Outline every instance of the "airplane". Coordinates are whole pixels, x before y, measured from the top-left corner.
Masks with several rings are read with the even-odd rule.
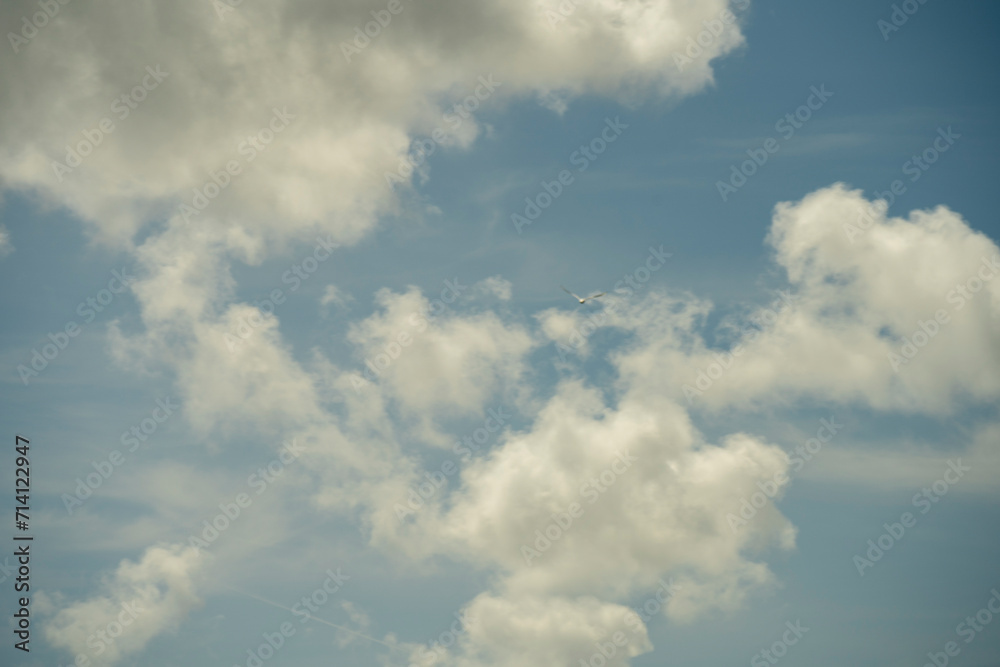
[[[598,298],[605,295],[607,293],[603,292],[597,293],[587,297],[583,298],[577,295],[566,288],[560,284],[560,286],[563,290],[572,296],[577,300],[579,304],[583,304],[587,301]]]

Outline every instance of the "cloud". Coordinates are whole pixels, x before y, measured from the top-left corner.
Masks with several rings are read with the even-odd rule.
[[[381,311],[350,327],[348,340],[358,346],[365,360],[365,373],[372,377],[374,370],[385,395],[395,401],[406,414],[421,417],[427,430],[433,417],[463,415],[482,412],[485,401],[502,388],[517,381],[525,371],[522,358],[535,345],[530,335],[520,325],[504,323],[493,311],[464,316],[450,311],[447,300],[456,301],[465,288],[456,280],[446,282],[441,299],[429,300],[413,288],[402,294],[382,290],[375,296]],[[484,289],[495,289],[498,283],[492,279],[472,287],[471,294],[482,293]],[[428,430],[425,435],[433,440],[441,440]]]
[[[613,409],[604,404],[598,391],[573,382],[564,384],[538,415],[528,433],[509,435],[502,448],[486,458],[475,460],[462,470],[462,489],[450,499],[451,509],[442,517],[441,536],[480,562],[493,563],[508,573],[506,587],[519,591],[625,596],[653,583],[662,573],[685,568],[713,575],[740,564],[739,552],[750,533],[733,533],[719,507],[738,506],[741,497],[757,489],[753,484],[787,468],[781,450],[744,435],[731,436],[720,446],[702,444],[684,409],[668,401],[627,396]],[[761,522],[759,528],[781,544],[787,521]],[[580,517],[566,519],[573,502],[580,506]]]
[[[323,294],[320,300],[320,305],[325,306],[332,304],[341,307],[346,306],[352,299],[350,295],[345,293],[333,284],[326,286]]]
[[[790,304],[727,317],[723,331],[740,333],[720,349],[709,348],[700,329],[711,306],[686,296],[652,297],[620,314],[617,325],[633,330],[644,343],[616,356],[625,380],[643,384],[650,391],[686,397],[692,406],[710,409],[787,404],[808,396],[837,403],[863,405],[876,409],[947,414],[968,402],[985,403],[1000,397],[1000,281],[989,276],[1000,275],[1000,250],[992,240],[973,229],[956,213],[944,207],[913,212],[906,218],[888,218],[860,194],[839,184],[809,194],[799,202],[778,204],[768,240],[775,252],[775,261],[788,277]],[[670,315],[671,302],[688,313],[681,319]]]
[[[781,408],[803,396],[870,410],[947,411],[995,396],[990,374],[998,311],[994,283],[984,282],[959,310],[947,297],[958,281],[965,284],[996,246],[947,209],[912,213],[907,220],[878,218],[852,244],[844,230],[868,204],[860,194],[835,185],[776,208],[770,239],[776,260],[788,275],[791,294],[747,315],[731,315],[720,330],[739,337],[745,348],[690,405],[682,387],[720,357],[705,341],[710,303],[687,293],[610,294],[604,325],[626,334],[619,345],[590,349],[611,363],[617,380],[599,389],[578,376],[571,358],[549,396],[527,370],[529,356],[543,338],[561,340],[577,321],[549,311],[534,325],[488,307],[497,280],[425,296],[417,288],[376,293],[376,313],[350,326],[348,337],[362,359],[378,360],[380,374],[356,388],[357,369],[338,367],[319,352],[308,368],[289,355],[277,317],[266,317],[253,306],[229,303],[232,284],[224,257],[238,255],[252,261],[259,246],[207,230],[191,236],[169,231],[139,247],[145,273],[135,284],[146,332],[120,338],[129,354],[175,369],[190,421],[203,432],[237,427],[282,430],[306,443],[306,464],[288,472],[297,481],[288,487],[312,495],[314,512],[359,510],[372,546],[414,564],[438,555],[496,574],[490,587],[467,605],[467,609],[519,609],[544,625],[550,617],[568,618],[567,632],[544,639],[520,627],[470,628],[439,664],[520,664],[574,656],[596,641],[597,625],[612,633],[623,604],[654,589],[661,576],[676,576],[681,588],[664,606],[670,620],[685,622],[713,609],[732,610],[777,584],[761,554],[795,547],[795,527],[769,502],[748,525],[734,531],[726,515],[790,465],[781,447],[751,433],[733,432],[708,442],[692,421],[698,410]],[[479,415],[493,397],[510,394],[531,397],[513,403],[518,427],[509,422],[486,453],[461,461],[459,476],[403,522],[394,508],[424,476],[423,446],[448,446],[438,420]],[[931,317],[938,307],[952,307],[954,318],[896,372],[887,357],[899,342],[887,334]],[[236,352],[226,351],[225,334],[256,313],[255,329]],[[984,430],[974,446],[984,461],[995,448]],[[740,318],[760,315],[750,337],[739,330]],[[908,291],[899,282],[916,271],[921,276]],[[326,391],[341,395],[335,408],[322,397]],[[949,368],[937,355],[959,360]],[[925,371],[940,381],[923,382]]]
[[[693,426],[682,385],[716,362],[724,372],[697,396],[709,409],[783,408],[808,396],[845,409],[859,405],[867,410],[947,413],[996,398],[1000,303],[988,266],[996,255],[996,245],[946,208],[914,212],[906,219],[875,217],[863,237],[850,240],[847,229],[870,205],[860,194],[837,185],[776,208],[770,240],[792,291],[754,314],[764,316],[742,343],[746,349],[722,363],[704,339],[704,321],[712,306],[690,295],[653,293],[605,310],[607,324],[631,335],[624,345],[603,351],[619,371],[615,401],[609,403],[601,392],[577,379],[564,380],[523,431],[506,431],[497,448],[464,464],[459,487],[444,500],[432,499],[402,529],[374,533],[377,539],[419,557],[441,552],[502,573],[487,596],[509,606],[526,597],[547,603],[590,594],[606,604],[617,604],[651,586],[664,573],[677,574],[680,590],[665,607],[668,617],[687,621],[711,609],[736,609],[751,595],[777,583],[765,563],[750,561],[747,554],[794,547],[796,528],[770,503],[748,524],[734,531],[726,515],[775,476],[788,473],[789,459],[781,449],[745,432],[729,434],[717,445],[706,443]],[[944,307],[952,315],[897,372],[888,356],[918,329]],[[500,639],[469,633],[451,664],[505,664],[506,656],[490,652]],[[549,311],[538,320],[543,333],[555,341],[563,341],[578,321]],[[976,433],[969,458],[993,465],[996,448],[989,428]],[[555,655],[575,659],[574,653],[554,640],[512,660]],[[621,452],[637,461],[622,471]],[[726,321],[723,331],[741,330]]]
[[[513,295],[512,284],[507,280],[499,276],[492,276],[477,283],[477,287],[485,294],[490,294],[502,301],[510,301]]]
[[[868,204],[859,193],[838,185],[777,206],[769,242],[794,294],[792,305],[752,328],[739,355],[728,360],[704,340],[710,303],[691,294],[651,292],[607,313],[607,326],[626,333],[626,341],[612,350],[587,348],[610,362],[616,380],[596,389],[567,367],[548,394],[534,384],[528,357],[542,339],[567,341],[580,320],[557,312],[543,315],[537,328],[470,296],[510,300],[510,283],[492,277],[449,305],[414,289],[376,294],[376,312],[348,329],[362,369],[371,358],[380,372],[356,388],[357,369],[339,367],[319,350],[308,364],[297,358],[281,333],[281,317],[236,300],[235,263],[254,265],[319,231],[346,245],[358,241],[401,204],[385,173],[402,173],[404,183],[430,174],[414,142],[447,127],[424,151],[469,147],[481,131],[474,113],[456,123],[454,104],[472,99],[492,109],[530,98],[560,112],[577,96],[593,93],[632,105],[651,95],[680,97],[712,84],[711,61],[743,43],[737,27],[729,28],[683,69],[673,60],[729,3],[584,0],[554,25],[546,13],[560,8],[556,0],[413,3],[348,63],[342,47],[384,2],[322,3],[314,0],[244,3],[221,19],[208,2],[71,5],[0,68],[3,89],[20,102],[0,119],[0,181],[6,189],[30,189],[83,218],[96,238],[132,248],[141,273],[133,288],[140,320],[110,326],[111,353],[121,365],[176,377],[185,417],[207,443],[251,432],[260,437],[301,438],[306,464],[289,471],[289,491],[310,494],[315,512],[356,510],[373,546],[414,561],[438,555],[495,573],[492,586],[467,604],[475,619],[441,665],[549,665],[589,657],[601,637],[620,629],[633,639],[612,665],[650,649],[645,627],[624,629],[624,601],[649,591],[664,573],[675,573],[683,586],[665,607],[670,618],[683,621],[712,609],[733,609],[775,581],[767,566],[746,554],[794,547],[795,527],[769,503],[743,532],[731,531],[724,512],[789,465],[779,446],[751,433],[735,432],[707,441],[692,421],[700,409],[735,411],[815,399],[876,409],[947,413],[965,404],[995,400],[1000,390],[1000,282],[981,282],[975,295],[951,298],[998,248],[945,207],[893,219],[876,212],[859,235],[848,230]],[[198,602],[194,581],[202,566],[194,550],[154,545],[137,564],[124,561],[99,594],[58,611],[45,627],[49,642],[74,652],[87,651],[90,633],[113,622],[133,598],[145,609],[104,655],[109,661],[138,653],[154,635],[175,627]],[[497,395],[516,397],[517,428],[509,424],[488,453],[464,462],[455,487],[402,524],[392,507],[423,472],[424,445],[447,447],[442,422],[475,416]],[[890,358],[943,308],[951,319],[895,369]],[[6,3],[0,16],[14,26],[33,3]],[[573,502],[584,511],[562,529]],[[726,324],[744,332],[736,314]]]
[[[738,609],[752,592],[766,589],[776,583],[766,565],[745,560],[742,550],[793,547],[795,528],[771,505],[766,506],[746,529],[734,532],[726,519],[725,508],[738,508],[742,498],[758,491],[757,484],[787,471],[789,462],[781,449],[746,434],[731,434],[719,446],[703,442],[682,407],[671,401],[628,394],[613,408],[605,404],[599,391],[575,381],[563,384],[525,432],[510,432],[489,455],[464,464],[460,486],[443,502],[430,501],[404,526],[386,521],[374,535],[376,544],[420,558],[439,552],[500,573],[492,590],[473,600],[462,612],[478,619],[444,665],[557,664],[590,656],[597,640],[625,627],[624,600],[653,591],[663,573],[676,573],[683,593],[670,599],[665,606],[668,617],[685,622],[711,609]],[[636,620],[628,634],[631,648],[610,664],[620,664],[649,649],[645,626]],[[517,622],[495,623],[482,620],[498,608]]]
[[[454,105],[469,99],[499,108],[509,100],[558,92],[562,100],[590,93],[631,101],[652,94],[670,96],[694,93],[712,81],[709,62],[743,42],[737,26],[731,24],[690,68],[678,69],[671,58],[728,3],[580,1],[565,23],[553,27],[546,18],[546,5],[527,0],[512,2],[408,4],[361,53],[347,58],[344,47],[385,3],[377,0],[332,5],[314,0],[283,0],[265,5],[244,4],[218,17],[212,3],[188,0],[164,7],[147,0],[124,7],[101,1],[81,9],[68,6],[0,67],[4,90],[20,102],[0,119],[0,177],[7,188],[33,189],[84,218],[101,238],[126,243],[146,223],[178,214],[183,203],[190,225],[235,225],[278,242],[321,228],[345,243],[358,239],[398,203],[384,174],[397,171],[417,139],[440,127],[448,133],[442,144],[468,146],[480,130],[474,113],[455,114]],[[38,9],[32,2],[5,3],[0,17],[10,26]]]
[[[581,659],[589,662],[593,655],[602,653],[600,643],[605,645],[605,652],[614,654],[602,664],[623,667],[629,664],[629,658],[648,652],[652,647],[644,628],[627,625],[625,619],[628,609],[620,605],[608,604],[589,596],[572,598],[527,596],[512,598],[482,594],[471,602],[462,612],[466,620],[456,648],[445,651],[414,650],[409,657],[412,662],[439,667],[471,667],[475,665],[491,665],[497,667],[545,667],[561,664],[571,664]],[[610,640],[616,632],[628,638],[625,646],[615,646]]]
[[[203,562],[196,549],[176,546],[157,546],[148,549],[139,563],[123,561],[117,570],[103,585],[106,593],[63,607],[44,625],[45,636],[52,645],[63,648],[76,655],[83,654],[91,660],[91,664],[111,665],[130,655],[138,654],[152,638],[179,625],[189,611],[200,604],[194,580]]]

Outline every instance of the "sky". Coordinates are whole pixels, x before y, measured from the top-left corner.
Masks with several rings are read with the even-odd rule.
[[[995,213],[998,8],[982,1],[801,3],[787,0],[440,0],[91,2],[8,0],[0,8],[5,43],[0,49],[0,379],[7,548],[0,554],[5,665],[461,667],[762,665],[991,667],[1000,664],[1000,402],[1000,226]],[[28,574],[19,573],[15,550],[29,543]],[[28,498],[17,500],[15,474],[30,479]]]

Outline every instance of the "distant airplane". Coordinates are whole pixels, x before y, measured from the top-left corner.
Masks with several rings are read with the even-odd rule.
[[[605,295],[607,293],[603,292],[597,293],[587,297],[583,298],[570,291],[566,288],[560,284],[560,286],[563,290],[572,296],[577,300],[579,304],[584,304],[586,301],[598,298]]]

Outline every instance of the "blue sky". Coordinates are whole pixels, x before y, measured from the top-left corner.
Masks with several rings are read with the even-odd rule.
[[[1000,470],[1000,282],[986,277],[1000,237],[992,196],[1000,138],[995,125],[997,9],[988,3],[924,1],[886,40],[878,21],[892,21],[893,3],[697,2],[403,4],[349,63],[339,45],[391,3],[359,1],[332,7],[304,0],[220,8],[209,3],[62,6],[30,37],[4,46],[0,142],[3,416],[12,482],[15,434],[31,439],[31,653],[3,645],[3,665],[189,665],[537,665],[923,665],[952,644],[948,664],[987,667],[1000,661],[1000,623],[965,620],[1000,602],[997,475]],[[438,126],[449,131],[413,175],[390,190],[384,176]],[[116,128],[60,182],[51,167],[107,116]],[[241,167],[209,205],[186,221],[182,207],[233,159]],[[681,68],[675,55],[729,9],[738,19]],[[565,169],[573,178],[529,226],[511,221]],[[445,115],[489,76],[500,83],[456,129]],[[94,639],[136,600],[143,610],[100,652]],[[900,195],[862,231],[857,216],[898,180]],[[16,35],[40,5],[11,1],[0,19]],[[718,186],[751,156],[768,156],[725,200]],[[575,501],[583,511],[542,550],[536,540]],[[654,599],[662,581],[678,585],[639,626],[628,613]],[[610,126],[620,128],[601,154],[581,162],[578,152]],[[224,509],[241,509],[208,545],[195,539]],[[774,493],[740,526],[740,506],[780,477]],[[812,99],[813,109],[790,137],[780,122]],[[158,62],[170,75],[136,95],[135,87]],[[238,146],[253,133],[268,141],[251,162]],[[5,569],[3,604],[9,625],[18,602]],[[52,335],[66,347],[27,372]],[[414,491],[437,477],[445,482],[407,512]],[[285,624],[293,629],[266,658],[259,647]],[[135,109],[123,119],[110,110],[121,94],[133,95]],[[559,286],[605,296],[578,306]],[[879,539],[892,545],[868,566],[858,565]],[[294,611],[304,595],[318,605],[310,621]],[[71,499],[88,475],[100,482],[86,498]],[[293,114],[286,128],[270,124],[276,108]],[[638,458],[634,467],[611,466],[623,450]],[[934,163],[916,172],[912,160],[929,150]],[[823,443],[820,419],[842,426]],[[618,631],[628,642],[598,658]],[[14,534],[12,493],[2,501]],[[471,620],[451,637],[456,612]],[[541,6],[567,18],[550,26]],[[812,437],[812,459],[796,461]],[[462,440],[480,448],[463,458]]]

